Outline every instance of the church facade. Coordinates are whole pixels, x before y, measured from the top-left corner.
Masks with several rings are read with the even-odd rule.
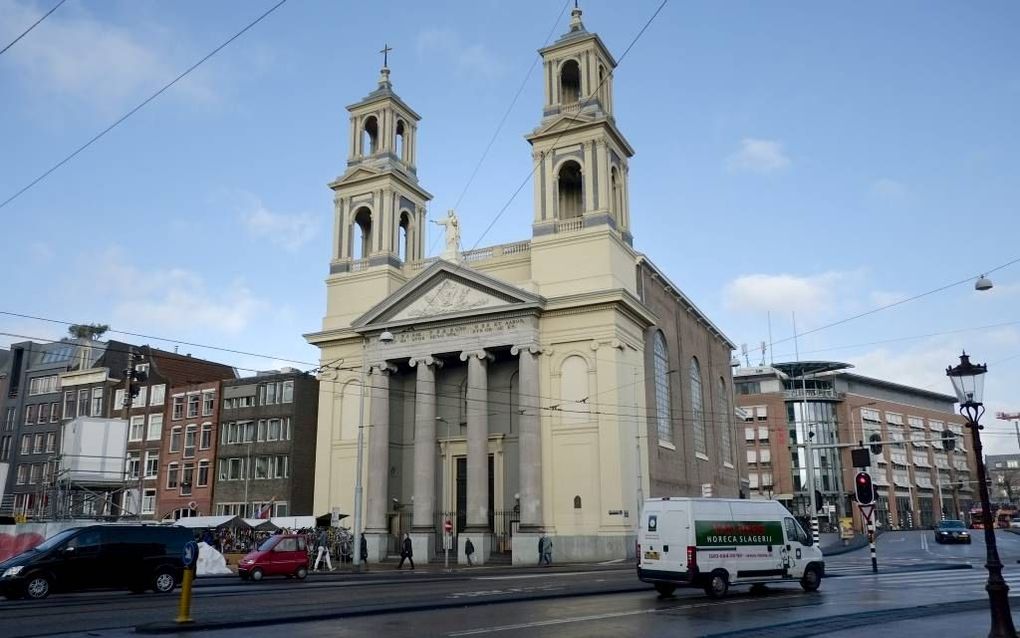
[[[463,563],[465,541],[471,538],[477,563],[508,556],[515,563],[536,563],[539,537],[551,537],[555,560],[603,560],[633,556],[640,503],[645,496],[688,495],[738,496],[742,461],[735,456],[731,360],[732,343],[647,257],[633,250],[627,164],[634,153],[613,118],[613,57],[597,35],[586,30],[575,7],[568,33],[541,51],[545,100],[539,126],[527,136],[534,161],[534,216],[530,240],[460,252],[457,214],[441,217],[448,243],[440,258],[425,257],[428,192],[418,183],[416,163],[418,115],[395,94],[385,65],[377,89],[350,107],[350,152],[345,173],[330,185],[334,193],[333,248],[322,329],[305,337],[321,350],[320,397],[316,451],[315,512],[354,513],[360,432],[363,436],[363,528],[373,562],[395,551],[397,537],[409,531],[419,560],[441,557],[444,522],[454,525],[453,549]]]

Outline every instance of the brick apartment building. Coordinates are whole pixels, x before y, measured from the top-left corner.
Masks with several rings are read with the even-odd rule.
[[[212,381],[204,383],[171,388],[169,403],[169,420],[163,432],[160,454],[161,471],[158,486],[159,519],[177,519],[182,517],[211,515],[213,506],[213,493],[220,408],[221,381]]]
[[[967,512],[976,498],[974,455],[964,428],[964,419],[955,412],[955,396],[849,373],[850,364],[824,362],[777,363],[770,366],[738,368],[734,375],[737,405],[744,411],[743,437],[751,498],[782,500],[796,515],[808,516],[809,506],[804,449],[795,446],[805,441],[808,431],[813,431],[815,444],[867,441],[874,435],[895,443],[883,447],[881,454],[871,456],[870,471],[878,492],[875,515],[882,527],[906,529],[931,527],[940,517],[956,518]],[[853,483],[857,468],[852,467],[849,449],[833,450],[814,450],[815,488],[822,493],[823,525],[835,527],[838,517],[851,516]],[[947,430],[955,440],[955,449],[949,452],[941,441]]]

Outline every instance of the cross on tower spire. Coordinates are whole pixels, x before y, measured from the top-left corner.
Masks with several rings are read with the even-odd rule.
[[[384,48],[382,50],[378,51],[384,55],[384,63],[383,68],[388,68],[388,53],[393,50],[388,44],[384,44]]]

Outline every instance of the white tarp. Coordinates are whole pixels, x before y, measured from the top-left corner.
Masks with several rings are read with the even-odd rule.
[[[247,526],[245,522],[237,516],[225,515],[219,516],[210,516],[182,517],[172,524],[179,526],[194,529],[217,528],[225,526],[231,528],[243,528]]]
[[[230,575],[234,573],[227,567],[225,557],[214,548],[203,542],[198,543],[199,553],[198,561],[196,566],[197,572],[197,576]]]
[[[101,483],[122,484],[125,480],[125,452],[127,433],[127,422],[121,419],[112,419],[85,417],[78,417],[63,425],[63,433],[60,439],[61,443],[60,464],[60,476],[74,483]]]
[[[269,520],[279,528],[286,528],[293,531],[305,528],[314,529],[316,526],[316,516],[288,516],[286,517],[273,517]]]

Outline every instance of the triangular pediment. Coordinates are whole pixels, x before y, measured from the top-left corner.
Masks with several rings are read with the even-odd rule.
[[[552,121],[540,126],[533,135],[544,135],[552,133],[559,133],[567,131],[581,125],[586,125],[594,121],[593,118],[575,114],[562,115]]]
[[[380,325],[413,323],[435,319],[488,314],[521,308],[538,308],[545,302],[541,297],[463,266],[439,260],[354,322],[354,328]]]

